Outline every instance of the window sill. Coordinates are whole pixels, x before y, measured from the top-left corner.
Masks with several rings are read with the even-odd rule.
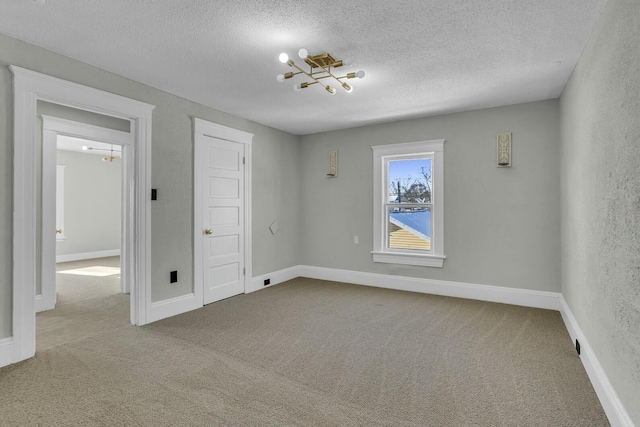
[[[381,263],[401,264],[428,267],[442,268],[446,256],[442,255],[423,255],[403,253],[394,253],[373,251],[372,253],[374,262]]]

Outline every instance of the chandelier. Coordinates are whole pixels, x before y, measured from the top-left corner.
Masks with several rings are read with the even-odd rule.
[[[277,81],[282,82],[299,74],[304,74],[313,81],[300,83],[294,86],[294,91],[299,91],[312,85],[317,84],[324,87],[326,91],[332,95],[336,95],[336,89],[322,81],[324,79],[333,79],[349,93],[353,90],[352,86],[342,80],[357,78],[361,79],[365,77],[365,72],[361,70],[360,71],[348,73],[343,76],[338,76],[334,75],[331,69],[343,66],[342,60],[336,60],[328,53],[324,53],[310,57],[307,50],[303,48],[298,51],[298,56],[306,62],[310,67],[309,73],[293,62],[286,53],[281,53],[279,57],[280,62],[284,63],[297,70],[296,72],[289,72],[277,75]]]
[[[113,162],[114,159],[120,158],[122,157],[122,153],[121,149],[115,149],[114,151],[114,147],[112,143],[111,146],[110,150],[106,149],[86,146],[82,146],[82,150],[85,151],[89,151],[104,152],[109,153],[109,156],[103,157],[102,156],[102,161],[109,162]]]

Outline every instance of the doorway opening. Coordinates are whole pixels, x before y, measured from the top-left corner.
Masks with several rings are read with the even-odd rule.
[[[128,133],[90,126],[83,123],[42,115],[43,128],[42,163],[42,264],[40,286],[36,283],[37,339],[37,351],[69,342],[65,337],[85,336],[84,328],[93,321],[98,312],[117,310],[118,316],[125,319],[130,302],[128,295],[117,300],[122,307],[117,307],[112,300],[115,295],[128,292],[126,281],[121,280],[121,267],[120,258],[123,236],[121,224],[123,215],[123,169],[123,146],[130,138]],[[110,140],[104,141],[104,135],[110,135]],[[49,105],[48,110],[56,109]],[[55,309],[55,313],[47,312]]]
[[[36,196],[38,188],[37,170],[45,154],[38,151],[37,138],[39,134],[37,108],[38,100],[127,121],[130,126],[129,132],[120,132],[129,138],[123,144],[123,183],[121,279],[130,292],[130,322],[135,325],[147,324],[147,313],[151,305],[150,262],[150,221],[151,139],[151,112],[155,106],[14,66],[10,66],[14,79],[14,175],[13,268],[12,337],[4,346],[3,351],[10,351],[11,357],[4,356],[9,363],[15,363],[33,356],[35,351],[36,286],[45,275],[44,262],[55,270],[55,250],[46,250],[39,247],[37,242],[46,243],[40,238],[45,232],[55,236],[55,220],[48,225],[41,221],[45,197],[54,197],[54,192],[43,192],[42,205]],[[45,143],[47,138],[56,139],[58,134],[80,136],[73,130],[48,129],[43,131],[43,149],[53,146]],[[81,124],[100,132],[105,130],[97,126]],[[94,139],[111,142],[111,135]],[[61,127],[69,125],[62,119],[57,119]],[[42,225],[39,233],[38,224]]]

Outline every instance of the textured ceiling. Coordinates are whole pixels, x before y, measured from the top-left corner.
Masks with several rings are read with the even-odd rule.
[[[353,0],[340,2],[327,0],[245,0],[223,1],[201,0],[2,0],[0,4],[0,32],[197,102],[239,116],[295,134],[305,134],[423,116],[554,98],[559,96],[584,47],[606,0]],[[355,90],[349,94],[340,89],[334,97],[317,85],[295,93],[292,87],[301,77],[278,83],[275,75],[292,70],[278,61],[278,54],[284,51],[301,64],[295,53],[304,46],[312,55],[327,52],[348,64],[340,74],[363,69],[367,76],[361,80],[349,80]]]

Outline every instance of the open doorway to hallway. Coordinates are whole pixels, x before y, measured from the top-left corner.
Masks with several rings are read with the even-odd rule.
[[[47,288],[54,293],[54,305],[39,313],[36,318],[36,347],[38,351],[80,339],[100,322],[100,315],[108,311],[109,315],[117,319],[121,318],[124,326],[128,324],[129,296],[113,297],[126,291],[122,288],[121,272],[122,164],[122,146],[58,134],[55,140],[45,141],[56,145],[56,151],[43,158],[43,162],[51,162],[50,166],[43,169],[43,192],[55,192],[55,203],[43,203],[43,225],[55,220],[55,245],[43,243],[43,259],[50,259],[51,268],[43,268],[43,296],[47,294]],[[49,238],[52,244],[52,233],[43,234],[43,241]],[[45,255],[47,248],[55,249],[55,254]],[[56,167],[54,176],[53,166],[54,162]]]
[[[58,263],[56,267],[57,303],[55,309],[38,313],[36,317],[36,344],[37,352],[46,351],[56,347],[92,337],[104,331],[104,328],[129,327],[129,295],[121,293],[120,284],[120,256]]]
[[[124,147],[130,141],[130,133],[58,118],[42,114],[42,156],[41,227],[41,250],[39,278],[36,282],[36,312],[54,309],[56,302],[56,289],[55,281],[56,263],[103,257],[124,255],[122,268],[125,273],[132,260],[126,256],[123,246],[127,229],[123,226],[125,222],[129,179],[124,164],[127,158]],[[121,292],[130,292],[129,280],[121,280]],[[122,277],[126,279],[127,275],[123,273]]]

